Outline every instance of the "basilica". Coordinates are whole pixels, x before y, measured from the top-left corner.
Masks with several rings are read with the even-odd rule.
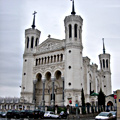
[[[111,79],[110,58],[110,54],[105,52],[105,46],[103,40],[103,52],[98,56],[100,64],[100,70],[97,64],[90,64],[90,57],[83,57],[83,46],[82,41],[84,41],[82,38],[82,33],[83,19],[80,15],[76,15],[74,5],[74,1],[72,1],[72,10],[71,15],[66,16],[64,20],[65,36],[62,40],[58,38],[52,38],[49,34],[48,39],[44,40],[41,44],[39,44],[40,40],[41,31],[35,28],[35,16],[36,12],[34,12],[33,23],[31,28],[25,30],[25,47],[23,57],[23,70],[22,74],[21,95],[20,99],[30,102],[28,103],[33,103],[37,106],[41,105],[49,106],[53,105],[66,106],[70,104],[71,106],[75,106],[75,104],[81,105],[81,92],[83,88],[85,99],[85,104],[91,104],[97,105],[98,101],[96,96],[91,96],[99,93],[101,88],[106,96],[110,95],[112,92]]]

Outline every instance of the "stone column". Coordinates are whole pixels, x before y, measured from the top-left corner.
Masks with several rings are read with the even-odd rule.
[[[37,80],[34,80],[33,83],[33,101],[34,105],[36,101],[35,91],[36,93],[36,86]]]
[[[49,57],[49,63],[51,63],[51,57]]]
[[[61,77],[63,82],[63,92],[62,97],[63,107],[64,105],[64,77]]]
[[[55,102],[54,99],[54,86],[55,78],[51,78],[52,82],[52,97],[51,104],[53,107],[55,103],[53,102]]]
[[[42,78],[43,87],[42,94],[42,102],[43,110],[45,110],[45,97],[44,99],[45,93],[45,78]]]

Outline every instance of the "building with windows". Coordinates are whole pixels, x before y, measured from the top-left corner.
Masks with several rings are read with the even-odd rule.
[[[85,98],[85,103],[92,104],[97,104],[97,97],[90,95],[93,93],[98,93],[101,87],[103,92],[107,95],[111,94],[112,90],[111,81],[110,58],[110,54],[105,52],[105,46],[103,40],[103,53],[99,54],[100,68],[99,70],[97,64],[90,64],[90,57],[83,57],[82,31],[83,21],[82,16],[76,14],[74,7],[74,0],[72,6],[72,10],[71,15],[66,16],[64,20],[65,32],[65,39],[61,40],[59,39],[51,38],[50,36],[44,41],[40,45],[39,42],[41,33],[42,32],[35,28],[35,14],[34,12],[33,24],[31,28],[25,30],[25,47],[23,57],[23,71],[22,75],[21,94],[21,101],[24,99],[30,103],[34,103],[36,106],[43,105],[70,105],[75,106],[75,104],[81,105],[81,91],[83,87]]]

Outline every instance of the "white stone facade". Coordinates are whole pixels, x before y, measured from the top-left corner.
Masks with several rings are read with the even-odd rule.
[[[98,65],[94,64],[90,64],[90,58],[86,57],[83,57],[82,52],[83,52],[82,37],[82,31],[83,19],[78,15],[72,14],[68,16],[66,16],[64,21],[65,29],[65,39],[62,40],[51,38],[50,37],[46,40],[40,44],[39,43],[40,35],[40,31],[32,28],[25,30],[25,50],[23,56],[23,70],[22,79],[21,94],[21,98],[23,98],[29,102],[34,104],[35,102],[36,106],[45,104],[46,105],[68,105],[71,99],[72,103],[72,107],[73,105],[74,107],[77,102],[80,106],[81,104],[81,91],[83,87],[85,98],[85,103],[96,104],[97,102],[97,97],[93,97],[89,95],[93,92],[97,93],[100,91],[100,87],[106,96],[107,95],[111,94],[111,81],[110,58],[110,54],[106,54],[104,51],[104,53],[99,55],[100,65],[100,70],[98,70]]]

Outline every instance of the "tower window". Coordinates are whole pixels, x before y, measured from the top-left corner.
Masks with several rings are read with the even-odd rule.
[[[37,37],[35,44],[36,47],[38,43],[38,39]]]
[[[33,48],[34,38],[35,37],[32,37],[31,42],[31,48]]]
[[[102,63],[100,59],[101,70],[102,68]]]
[[[29,37],[27,37],[27,48],[29,48]]]
[[[70,23],[69,28],[69,38],[73,37],[72,36],[72,27]]]
[[[108,58],[106,61],[106,66],[108,69]]]
[[[75,24],[74,27],[74,37],[78,38],[77,37],[77,24]]]
[[[103,68],[105,68],[105,60],[103,58]]]

